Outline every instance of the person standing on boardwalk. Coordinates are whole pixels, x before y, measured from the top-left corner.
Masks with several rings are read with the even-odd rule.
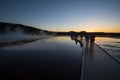
[[[95,38],[95,34],[93,32],[90,36],[90,44],[91,46],[94,45]]]
[[[91,36],[87,33],[85,34],[86,46],[88,46],[90,37]]]

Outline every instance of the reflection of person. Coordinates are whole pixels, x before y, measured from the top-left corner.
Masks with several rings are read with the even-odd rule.
[[[95,39],[95,34],[93,32],[90,36],[90,41],[91,47],[94,43]]]
[[[72,41],[73,39],[77,39],[78,37],[77,33],[72,33],[71,36]]]

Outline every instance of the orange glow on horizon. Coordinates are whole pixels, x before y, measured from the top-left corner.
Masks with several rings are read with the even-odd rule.
[[[49,31],[61,32],[65,32],[74,31],[78,32],[82,31],[93,32],[107,32],[120,33],[120,26],[118,25],[115,26],[113,25],[108,26],[110,25],[99,26],[101,25],[97,26],[96,27],[97,23],[96,25],[92,26],[94,25],[86,25],[82,27],[78,26],[80,25],[73,27],[64,27],[60,28],[59,26],[59,28],[53,27],[55,28],[51,28],[45,29]]]
[[[65,32],[74,31],[78,32],[82,31],[93,32],[109,32],[120,33],[120,27],[116,27],[114,28],[115,27],[110,28],[106,27],[90,27],[80,28],[82,27],[78,28],[80,27],[75,28],[77,27],[72,27],[72,29],[68,28],[70,29],[47,29],[51,31]]]
[[[118,30],[52,30],[50,31],[54,31],[58,32],[56,31],[61,32],[66,32],[73,31],[78,32],[82,31],[93,32],[111,32],[116,33],[120,33],[120,30],[116,29]]]

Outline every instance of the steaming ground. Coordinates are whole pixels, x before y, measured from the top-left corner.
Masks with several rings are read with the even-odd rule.
[[[0,34],[0,42],[13,42],[13,41],[20,41],[21,40],[41,39],[42,38],[50,37],[50,35],[48,35],[42,32],[40,32],[40,34],[39,35],[31,35],[31,34],[26,34],[22,30],[19,29],[19,30],[17,30],[13,32],[8,32],[7,34]],[[51,36],[52,36],[52,35]]]
[[[35,39],[39,39],[47,37],[50,37],[47,35],[39,35],[41,36],[37,35],[24,35],[20,34],[22,35],[18,34],[20,35],[14,34],[15,35],[8,34],[6,35],[0,35],[0,42],[9,42],[13,41],[26,40]]]

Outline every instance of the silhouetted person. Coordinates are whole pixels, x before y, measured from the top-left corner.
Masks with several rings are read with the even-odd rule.
[[[90,36],[90,44],[91,46],[94,45],[95,38],[95,34],[93,32]]]
[[[75,38],[74,41],[75,39],[76,46],[77,44],[78,42],[82,48],[83,47],[83,43],[79,40]]]
[[[91,36],[87,33],[85,34],[86,46],[88,46],[90,37]]]
[[[76,33],[72,33],[71,36],[72,41],[73,39],[77,39],[78,38],[78,34]]]
[[[77,46],[77,43],[79,43],[81,47],[83,47],[83,43],[79,40],[78,40],[76,35],[71,35],[71,40],[74,40]]]
[[[74,35],[74,38],[78,39],[76,38],[78,38],[78,34],[76,32]]]

